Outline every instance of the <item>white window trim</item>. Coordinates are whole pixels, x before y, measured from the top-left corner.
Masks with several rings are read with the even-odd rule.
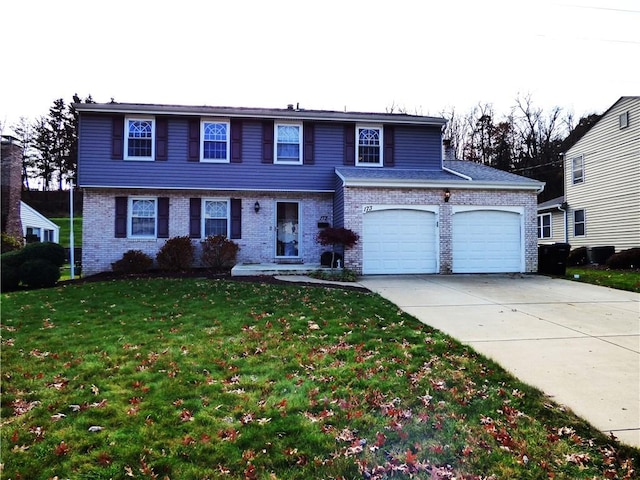
[[[295,165],[299,165],[303,164],[303,126],[302,122],[275,122],[274,125],[274,164]],[[299,158],[297,161],[285,160],[278,160],[278,126],[295,126],[299,127]]]
[[[586,209],[582,208],[580,209],[575,209],[573,212],[573,236],[576,237],[586,237],[587,234],[586,229],[586,225],[587,221],[586,216]],[[575,213],[579,211],[583,211],[583,221],[577,223],[582,223],[583,227],[583,234],[578,235],[577,233],[576,235],[576,226]]]
[[[230,163],[230,143],[231,129],[230,120],[225,118],[205,118],[201,120],[200,129],[200,162],[209,163]],[[205,123],[215,123],[226,124],[227,128],[226,149],[226,159],[212,159],[204,158],[204,145],[205,141],[204,134]]]
[[[155,157],[155,136],[156,124],[155,117],[141,117],[131,116],[129,117],[125,117],[124,126],[124,149],[123,156],[124,160],[135,161],[154,161]],[[151,130],[152,134],[151,139],[151,156],[129,156],[129,150],[128,146],[129,140],[129,121],[151,121]]]
[[[572,185],[576,185],[585,183],[585,173],[584,156],[582,155],[571,158],[571,169]],[[580,179],[576,179],[575,175],[576,169],[574,165],[576,161],[580,161],[580,168],[582,175]]]
[[[136,239],[156,239],[158,230],[158,201],[157,197],[128,197],[127,214],[127,238]],[[154,231],[153,235],[133,235],[132,231],[133,207],[133,202],[137,200],[150,200],[154,202]]]
[[[384,167],[384,130],[383,125],[377,124],[357,124],[355,130],[355,166],[374,167]],[[379,162],[377,163],[363,162],[359,162],[359,131],[362,129],[375,129],[379,130],[379,143],[380,141]]]
[[[229,238],[231,229],[231,216],[230,199],[226,198],[206,197],[208,198],[202,198],[201,203],[201,235],[203,240],[207,238],[205,231],[206,215],[205,217],[206,207],[206,202],[208,201],[225,202],[226,206],[227,226],[227,233],[226,237]]]
[[[550,213],[538,214],[538,222],[540,222],[539,228],[540,230],[540,236],[537,237],[540,239],[548,239],[553,238],[553,229],[552,214]],[[547,236],[544,235],[544,218],[549,218],[549,235]]]

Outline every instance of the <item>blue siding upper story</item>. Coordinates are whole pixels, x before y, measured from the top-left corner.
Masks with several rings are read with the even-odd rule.
[[[344,123],[325,121],[314,121],[314,164],[293,165],[265,164],[262,159],[263,139],[263,128],[262,119],[242,119],[242,159],[240,163],[209,163],[188,161],[188,130],[190,118],[185,116],[168,116],[168,157],[166,161],[145,161],[117,160],[112,158],[112,133],[113,117],[109,114],[80,113],[79,140],[78,183],[80,187],[160,188],[185,189],[291,191],[335,191],[335,167],[344,166]],[[442,165],[440,126],[420,126],[395,124],[394,129],[394,166],[357,168],[370,168],[440,169]]]

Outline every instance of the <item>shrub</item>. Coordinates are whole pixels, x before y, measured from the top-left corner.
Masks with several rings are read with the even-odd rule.
[[[10,235],[6,233],[1,233],[1,252],[2,254],[21,249],[23,245],[23,242],[21,238],[17,238]]]
[[[331,227],[320,230],[317,236],[317,240],[322,246],[332,245],[332,258],[329,264],[333,267],[336,262],[335,260],[336,250],[336,245],[342,246],[342,249],[348,249],[355,245],[359,241],[359,236],[351,230],[342,227],[338,228]]]
[[[1,284],[1,292],[16,290],[20,282],[20,265],[22,262],[22,253],[19,251],[12,251],[1,255],[0,260]]]
[[[191,268],[194,260],[194,247],[189,236],[183,236],[181,237],[175,237],[168,239],[158,253],[156,258],[159,268],[165,270],[174,271],[187,270]]]
[[[203,264],[217,270],[227,270],[231,268],[236,264],[237,254],[240,248],[238,244],[222,235],[217,235],[213,236],[209,236],[202,242],[202,252],[201,259]]]
[[[640,268],[640,248],[633,248],[621,251],[613,255],[607,260],[606,264],[609,268],[616,269],[625,269]]]
[[[38,242],[36,243],[27,244],[21,251],[25,262],[29,260],[40,259],[47,260],[58,268],[63,266],[66,260],[66,251],[61,245],[51,242]]]
[[[153,264],[153,258],[140,250],[129,250],[123,254],[122,258],[112,264],[112,271],[120,273],[141,273],[150,269]]]
[[[60,267],[48,260],[41,258],[33,258],[25,261],[20,267],[20,280],[26,285],[33,288],[42,288],[55,286],[60,277]]]
[[[586,265],[588,262],[587,247],[578,247],[578,248],[571,250],[567,259],[567,265],[572,266],[579,266]]]

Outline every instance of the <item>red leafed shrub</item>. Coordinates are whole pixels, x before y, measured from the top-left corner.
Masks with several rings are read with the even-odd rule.
[[[150,269],[153,264],[153,259],[148,255],[140,250],[129,250],[123,254],[122,258],[112,264],[112,269],[114,272],[127,273],[141,273]]]
[[[320,231],[317,236],[317,241],[322,245],[326,246],[331,245],[332,247],[332,253],[331,266],[333,266],[335,262],[336,248],[337,245],[341,246],[343,250],[353,247],[359,241],[359,235],[349,229],[343,228],[328,227]]]
[[[240,249],[239,245],[222,235],[208,236],[202,243],[202,252],[201,259],[203,264],[207,266],[220,271],[230,269],[236,264],[237,254]]]
[[[156,257],[157,262],[160,269],[165,270],[174,271],[189,270],[192,266],[194,258],[194,248],[191,239],[187,236],[169,238],[158,253]]]
[[[640,248],[633,248],[621,251],[613,255],[608,259],[606,263],[609,268],[616,269],[629,269],[640,268]]]

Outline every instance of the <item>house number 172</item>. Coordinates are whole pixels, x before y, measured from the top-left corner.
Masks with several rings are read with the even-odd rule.
[[[372,211],[373,210],[373,206],[369,205],[365,205],[364,207],[363,205],[363,213],[367,213]]]

